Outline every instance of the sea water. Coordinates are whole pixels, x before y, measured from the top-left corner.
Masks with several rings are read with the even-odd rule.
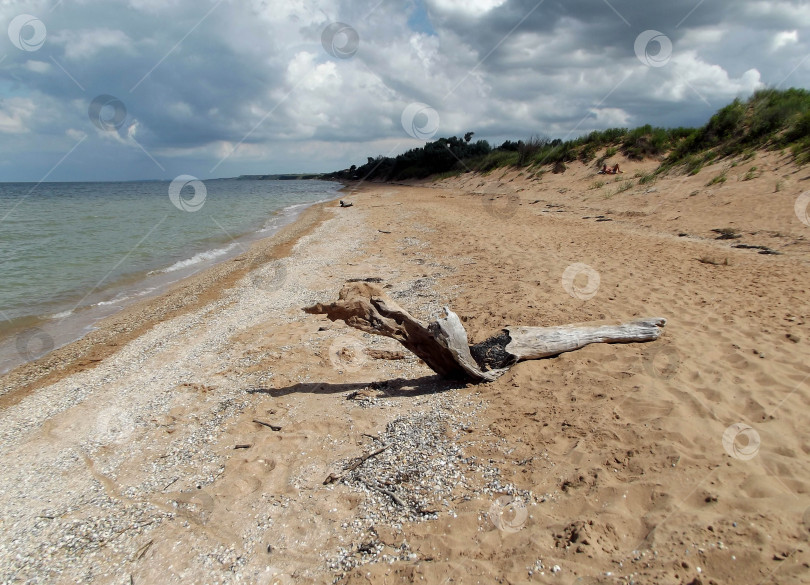
[[[224,179],[200,181],[157,182],[71,183],[0,183],[0,372],[77,338],[98,319],[139,298],[143,298],[172,282],[246,250],[251,241],[271,235],[312,203],[337,198],[340,184],[323,181]]]

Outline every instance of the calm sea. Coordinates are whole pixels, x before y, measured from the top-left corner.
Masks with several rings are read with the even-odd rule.
[[[0,372],[80,337],[97,320],[114,312],[126,303],[153,294],[173,282],[245,250],[253,240],[271,235],[312,203],[337,198],[340,184],[321,181],[270,181],[226,179],[204,181],[89,183],[0,183]]]

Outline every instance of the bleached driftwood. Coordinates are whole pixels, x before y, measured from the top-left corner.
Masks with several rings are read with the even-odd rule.
[[[619,325],[536,327],[511,326],[504,329],[502,333],[472,347],[468,343],[467,334],[458,316],[445,306],[445,317],[425,325],[402,308],[377,285],[369,282],[353,282],[345,285],[341,291],[337,302],[306,307],[304,311],[311,314],[323,314],[333,321],[342,320],[348,325],[359,330],[395,339],[423,360],[433,370],[444,377],[485,381],[491,381],[499,377],[518,361],[543,358],[578,349],[592,343],[624,343],[653,341],[659,337],[666,322],[664,318],[646,318]]]

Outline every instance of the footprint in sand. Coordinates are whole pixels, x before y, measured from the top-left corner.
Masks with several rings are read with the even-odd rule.
[[[674,377],[680,368],[681,360],[679,352],[673,346],[665,346],[649,349],[645,349],[642,354],[642,360],[645,371],[652,377],[664,380],[668,380]]]
[[[80,405],[60,413],[44,423],[42,428],[45,436],[50,440],[77,445],[90,441],[102,445],[122,444],[128,440],[134,432],[136,427],[135,420],[127,410],[117,405],[110,405],[102,407],[98,405]]]
[[[169,497],[170,501],[176,504],[176,508],[178,515],[198,524],[204,525],[210,520],[214,507],[214,499],[204,491],[200,490],[186,492],[179,492]]]
[[[273,292],[281,288],[286,281],[288,276],[286,268],[280,261],[264,256],[260,256],[250,264],[251,277],[251,281],[254,287],[265,292]]]
[[[78,406],[61,413],[44,422],[42,429],[45,436],[52,441],[65,442],[73,444],[77,444],[90,435],[93,428],[93,418],[88,408],[83,406]]]
[[[130,438],[135,430],[135,422],[129,412],[122,408],[117,406],[109,406],[97,414],[93,431],[92,439],[97,442],[104,445],[113,444],[122,444]]]
[[[363,369],[370,360],[365,352],[366,345],[359,339],[350,335],[342,335],[334,340],[331,344],[329,350],[329,358],[334,369],[341,373],[345,371],[350,372],[357,372]]]
[[[267,457],[245,462],[240,466],[241,473],[245,473],[255,477],[261,477],[273,471],[276,467],[276,460],[272,458],[265,458]]]
[[[638,424],[666,418],[671,414],[675,407],[672,402],[659,400],[655,401],[651,401],[640,399],[635,399],[626,401],[626,418],[632,422]]]
[[[234,478],[223,481],[221,486],[218,486],[218,493],[226,494],[231,498],[238,500],[259,490],[262,486],[262,482],[258,477],[249,476],[238,476]],[[239,473],[243,473],[240,469]]]
[[[514,216],[517,212],[520,204],[520,199],[518,195],[513,194],[509,194],[502,197],[497,195],[491,196],[485,196],[483,197],[485,211],[492,216],[497,219],[507,220]]]

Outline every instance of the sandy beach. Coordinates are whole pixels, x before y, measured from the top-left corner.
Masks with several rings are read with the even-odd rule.
[[[810,230],[793,209],[810,176],[777,153],[759,153],[754,163],[719,162],[692,176],[678,174],[639,184],[658,163],[622,161],[623,175],[601,176],[577,161],[562,175],[501,169],[485,176],[469,173],[434,183],[350,185],[342,197],[355,205],[320,204],[252,251],[182,282],[163,295],[111,316],[85,338],[1,377],[0,583],[163,583],[557,583],[720,584],[810,583],[810,325]],[[549,359],[521,362],[495,382],[476,385],[445,381],[391,339],[375,337],[300,310],[317,302],[332,302],[349,279],[375,279],[402,307],[427,322],[448,306],[459,314],[474,344],[509,326],[625,321],[655,315],[668,320],[663,337],[649,344],[593,345]],[[726,182],[706,184],[725,171]]]

